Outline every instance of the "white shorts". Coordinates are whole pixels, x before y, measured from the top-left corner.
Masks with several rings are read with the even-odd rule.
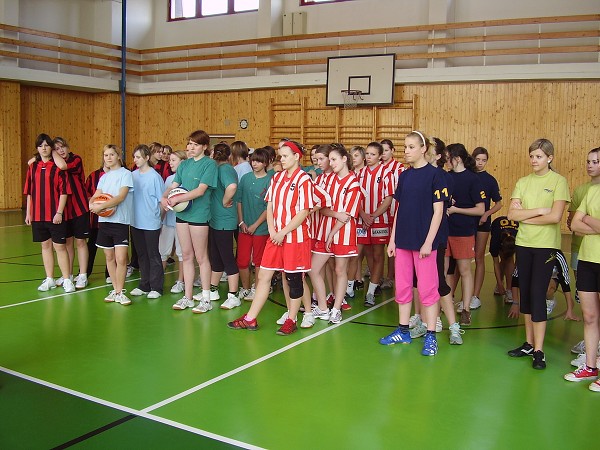
[[[173,247],[173,242],[175,242],[175,250],[179,261],[183,261],[182,253],[179,241],[177,236],[175,227],[170,227],[166,225],[162,225],[161,231],[159,239],[159,251],[161,255],[161,260],[166,261],[172,253]]]

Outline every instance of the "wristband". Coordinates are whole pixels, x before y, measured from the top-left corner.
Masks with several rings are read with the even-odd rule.
[[[246,222],[242,221],[238,224],[238,227],[242,227],[240,226]]]

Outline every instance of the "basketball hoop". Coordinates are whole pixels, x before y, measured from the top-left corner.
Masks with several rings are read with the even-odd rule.
[[[359,100],[363,100],[362,94],[362,90],[350,90],[346,89],[341,91],[344,102],[344,108],[356,108]]]

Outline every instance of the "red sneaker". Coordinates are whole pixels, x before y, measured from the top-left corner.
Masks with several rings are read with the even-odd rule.
[[[328,308],[332,308],[335,302],[335,298],[333,294],[330,294],[327,298],[327,300],[326,300]]]
[[[574,371],[564,375],[564,379],[568,381],[572,381],[577,382],[587,380],[592,380],[598,378],[598,368],[590,369],[586,365],[582,365]]]
[[[228,323],[227,326],[232,329],[246,329],[252,331],[256,331],[259,327],[256,319],[249,321],[246,319],[246,315],[244,315],[239,318],[233,321]]]
[[[289,335],[297,331],[297,327],[296,322],[289,318],[288,318],[276,333],[279,335]]]
[[[347,311],[352,309],[352,306],[348,303],[347,303],[345,299],[342,301],[341,310],[343,311]]]

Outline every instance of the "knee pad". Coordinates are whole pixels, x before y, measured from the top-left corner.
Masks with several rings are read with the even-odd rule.
[[[303,279],[303,273],[287,273],[286,271],[285,275],[289,288],[289,292],[290,298],[295,299],[301,298],[304,294]]]

